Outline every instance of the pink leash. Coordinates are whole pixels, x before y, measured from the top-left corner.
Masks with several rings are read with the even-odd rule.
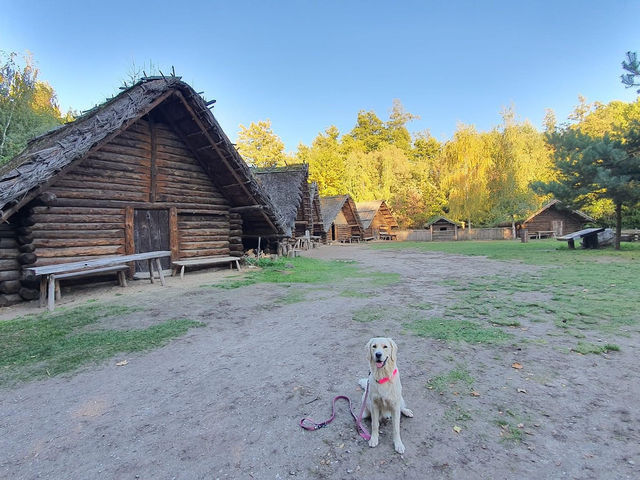
[[[304,430],[314,431],[319,429],[325,427],[335,419],[335,404],[338,399],[343,399],[349,402],[349,411],[355,422],[359,435],[364,439],[368,441],[371,437],[371,436],[366,428],[362,423],[362,418],[366,403],[369,387],[369,381],[367,381],[367,386],[358,418],[354,413],[352,409],[352,402],[348,396],[340,395],[335,397],[332,401],[332,414],[330,418],[324,422],[318,423],[307,417],[300,420],[299,424]],[[305,425],[305,422],[311,423],[313,425]]]

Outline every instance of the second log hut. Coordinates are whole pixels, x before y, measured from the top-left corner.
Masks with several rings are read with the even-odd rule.
[[[379,239],[381,236],[389,238],[393,232],[398,228],[398,223],[384,200],[375,200],[366,202],[357,202],[356,206],[362,224],[363,234],[365,239]]]
[[[324,197],[320,198],[325,236],[327,241],[350,242],[354,240],[361,240],[363,236],[361,221],[354,201],[348,194],[343,195]]]
[[[204,99],[178,77],[148,77],[74,121],[33,140],[22,153],[0,168],[0,305],[37,297],[36,284],[22,275],[24,268],[156,250],[171,250],[171,260],[222,255],[242,255],[246,244],[257,238],[277,238],[285,233],[280,215],[214,117]],[[134,266],[139,271],[145,271],[146,261]]]

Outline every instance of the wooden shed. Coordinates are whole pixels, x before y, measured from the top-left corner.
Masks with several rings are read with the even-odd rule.
[[[553,200],[532,215],[522,223],[521,228],[528,231],[529,236],[546,237],[557,237],[576,232],[583,229],[586,224],[596,221],[593,218],[580,211],[563,208],[561,203],[557,200]]]
[[[310,188],[308,181],[308,164],[296,164],[283,167],[274,167],[254,169],[254,174],[278,210],[283,220],[286,236],[296,238],[304,236],[306,231],[313,232],[313,221]]]
[[[459,224],[443,216],[439,216],[432,219],[425,224],[425,228],[429,229],[431,233],[431,239],[434,241],[458,240],[458,232]]]
[[[338,241],[343,242],[363,239],[363,234],[360,220],[355,203],[349,195],[338,195],[340,196],[322,197],[320,198],[324,229],[324,233],[327,241]]]
[[[77,119],[32,141],[22,153],[0,169],[0,302],[5,304],[24,298],[36,298],[34,281],[22,278],[24,268],[156,250],[171,250],[171,260],[220,255],[243,255],[243,239],[260,236],[275,237],[284,233],[279,214],[217,122],[203,98],[176,76],[145,79]],[[137,271],[145,271],[146,262],[135,266]]]
[[[398,223],[384,200],[374,200],[376,201],[360,202],[356,203],[357,210],[362,224],[363,234],[365,238],[370,238],[379,239],[381,234],[389,238],[393,232],[398,228]]]

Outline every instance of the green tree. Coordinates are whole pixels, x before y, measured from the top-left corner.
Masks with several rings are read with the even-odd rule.
[[[31,138],[41,134],[62,123],[61,117],[54,90],[51,86],[38,80],[38,71],[30,55],[24,56],[22,66],[16,53],[10,53],[0,52],[0,164],[4,163],[20,152]]]
[[[271,121],[267,119],[264,121],[253,122],[247,127],[240,125],[240,130],[238,134],[237,149],[246,161],[250,164],[257,167],[268,167],[278,165],[285,165],[289,159],[284,150],[284,144],[280,138],[274,133],[271,127]]]
[[[623,70],[627,71],[628,73],[621,75],[621,80],[624,85],[628,88],[636,86],[640,86],[640,83],[637,83],[636,79],[640,76],[640,63],[637,57],[637,53],[629,51],[626,54],[626,59],[622,63]],[[636,93],[640,93],[640,89],[638,89]]]
[[[552,193],[554,197],[569,205],[580,208],[584,205],[600,199],[607,199],[612,201],[615,207],[616,225],[615,249],[620,249],[619,239],[621,231],[623,207],[634,205],[640,201],[640,127],[640,123],[636,123],[629,130],[624,139],[615,140],[606,135],[600,138],[590,136],[577,129],[568,128],[550,135],[548,140],[554,147],[554,162],[559,174],[555,181],[537,184],[537,188],[543,191]]]
[[[297,161],[309,164],[309,180],[318,182],[319,194],[322,196],[331,196],[346,193],[345,178],[345,156],[340,144],[339,139],[340,134],[338,130],[335,126],[331,126],[323,133],[318,134],[312,143],[311,148],[300,144],[297,155]]]

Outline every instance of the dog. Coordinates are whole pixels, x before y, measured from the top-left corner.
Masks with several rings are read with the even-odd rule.
[[[367,351],[367,359],[370,365],[370,373],[368,378],[361,379],[359,383],[365,390],[362,401],[366,403],[363,414],[363,418],[371,417],[371,437],[369,441],[369,447],[376,447],[379,442],[379,426],[380,418],[391,418],[393,427],[393,441],[396,452],[403,454],[406,450],[400,436],[400,414],[413,418],[413,411],[408,409],[402,396],[402,388],[396,362],[398,346],[391,338],[376,337],[369,340],[366,347]]]

